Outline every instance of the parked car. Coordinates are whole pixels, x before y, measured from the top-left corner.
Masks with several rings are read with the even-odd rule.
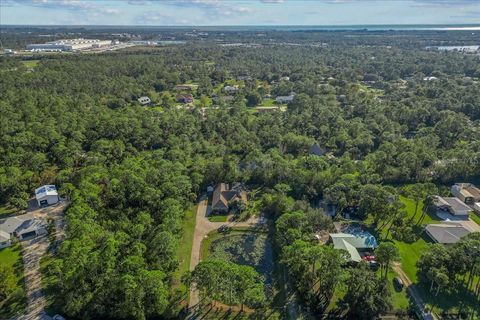
[[[401,288],[404,286],[403,280],[401,278],[397,277],[396,276],[393,280],[395,285]]]
[[[223,225],[219,227],[218,230],[220,232],[224,233],[229,231],[230,229],[231,228],[227,225]]]
[[[375,271],[379,269],[379,265],[376,261],[372,260],[373,261],[368,261],[368,264],[369,268]]]

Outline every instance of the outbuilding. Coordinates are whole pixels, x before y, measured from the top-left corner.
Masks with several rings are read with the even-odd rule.
[[[57,190],[55,185],[45,185],[41,187],[40,187],[35,190],[35,194],[37,202],[39,206],[43,206],[55,204],[59,202],[59,198]]]

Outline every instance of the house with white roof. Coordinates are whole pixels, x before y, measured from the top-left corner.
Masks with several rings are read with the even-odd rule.
[[[378,245],[376,240],[374,236],[367,232],[364,231],[353,234],[345,233],[334,233],[330,234],[330,238],[332,242],[335,249],[341,249],[345,250],[349,253],[350,257],[350,261],[359,262],[362,260],[359,251],[375,249]]]
[[[55,185],[45,185],[41,187],[40,187],[35,190],[35,194],[37,202],[39,206],[51,205],[59,202],[59,198],[57,190]]]

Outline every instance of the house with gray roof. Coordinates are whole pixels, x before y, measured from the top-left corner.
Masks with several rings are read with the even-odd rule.
[[[138,97],[138,101],[142,106],[146,106],[151,104],[151,99],[147,96],[143,96],[139,98]]]
[[[12,237],[16,237],[20,240],[24,240],[28,238],[39,236],[47,233],[47,226],[46,222],[40,219],[36,218],[31,214],[23,214],[25,215],[15,216],[0,220],[0,228],[1,236],[6,239],[8,234],[10,241]],[[3,241],[6,242],[7,240]]]
[[[437,210],[445,211],[455,216],[468,216],[472,210],[471,208],[459,199],[455,197],[446,197],[434,196],[433,203]]]
[[[431,239],[437,243],[446,244],[453,244],[457,242],[464,236],[472,232],[465,224],[460,223],[452,221],[447,221],[437,224],[430,224],[426,226],[425,231],[429,235]]]
[[[212,201],[212,211],[216,212],[220,212],[227,213],[229,210],[229,203],[236,200],[241,201],[245,204],[247,203],[247,196],[245,191],[241,185],[237,184],[231,187],[229,184],[223,183],[219,183],[216,187],[213,192]]]
[[[470,183],[455,183],[451,188],[451,192],[454,196],[458,198],[463,202],[468,205],[473,205],[478,202],[480,202],[480,189],[478,188],[474,185]]]

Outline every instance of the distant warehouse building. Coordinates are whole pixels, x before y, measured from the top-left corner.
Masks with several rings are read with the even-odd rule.
[[[77,39],[68,39],[58,40],[41,44],[31,44],[27,45],[26,50],[35,51],[78,51],[82,50],[102,47],[111,45],[112,41],[108,40],[88,39],[79,38]]]

